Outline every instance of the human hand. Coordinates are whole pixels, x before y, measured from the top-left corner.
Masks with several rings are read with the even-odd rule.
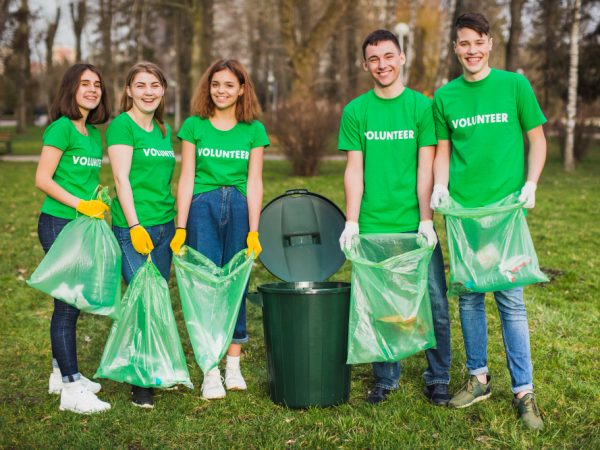
[[[339,239],[340,245],[341,250],[347,249],[351,249],[351,243],[353,236],[358,235],[359,233],[359,226],[357,222],[347,221],[344,229]]]
[[[425,220],[420,222],[418,228],[418,234],[422,235],[426,239],[429,246],[434,246],[437,244],[438,240],[436,233],[434,229],[432,220]]]
[[[531,181],[527,181],[521,190],[518,200],[526,203],[522,206],[527,209],[532,209],[535,205],[535,192],[537,188],[537,184]]]
[[[434,184],[433,191],[431,196],[430,205],[430,209],[434,210],[440,207],[445,202],[446,202],[449,197],[449,192],[446,185],[439,184]]]
[[[187,234],[185,228],[177,228],[174,236],[170,243],[170,247],[173,253],[178,255],[181,249],[181,248],[185,242]]]
[[[99,200],[80,200],[76,207],[76,211],[81,213],[90,217],[102,219],[104,218],[104,213],[109,210],[109,206],[103,202]]]
[[[254,252],[256,258],[262,252],[262,248],[259,239],[259,233],[255,231],[250,231],[247,236],[247,256],[250,256]]]
[[[130,235],[133,246],[136,251],[142,255],[146,255],[150,253],[154,248],[151,237],[143,226],[138,224],[130,229]]]

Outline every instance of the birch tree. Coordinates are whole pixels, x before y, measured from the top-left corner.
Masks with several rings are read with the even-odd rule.
[[[572,11],[572,20],[570,36],[570,46],[569,57],[570,61],[569,68],[568,98],[567,107],[567,114],[566,135],[564,151],[564,170],[571,171],[575,169],[574,150],[575,121],[577,110],[577,94],[578,76],[579,54],[579,32],[581,17],[581,0],[574,0]]]
[[[445,15],[442,28],[440,32],[440,51],[439,55],[434,90],[442,86],[448,75],[448,67],[447,63],[451,42],[452,25],[455,15],[457,0],[445,0]]]

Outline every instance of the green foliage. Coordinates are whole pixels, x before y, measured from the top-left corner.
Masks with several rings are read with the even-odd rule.
[[[599,308],[600,267],[597,244],[600,240],[600,148],[597,144],[574,174],[563,173],[558,148],[554,146],[539,187],[537,206],[527,217],[542,269],[551,277],[551,282],[526,288],[537,398],[545,416],[546,429],[538,434],[527,433],[519,425],[511,405],[510,378],[507,372],[498,315],[492,299],[488,297],[489,365],[494,378],[491,399],[461,411],[431,406],[422,394],[421,374],[427,364],[422,353],[405,360],[400,387],[383,405],[371,406],[362,401],[372,378],[368,364],[353,368],[350,403],[327,409],[290,410],[273,404],[267,395],[267,376],[260,310],[252,304],[248,306],[250,343],[243,347],[242,369],[250,389],[245,392],[229,392],[225,400],[209,402],[200,399],[201,373],[194,359],[184,324],[174,274],[170,284],[175,315],[195,390],[158,391],[154,411],[142,410],[131,406],[127,386],[103,379],[100,397],[112,404],[111,412],[85,417],[58,410],[59,398],[46,394],[50,366],[49,322],[52,310],[52,299],[26,286],[24,282],[43,257],[36,233],[37,215],[44,196],[33,187],[35,165],[0,162],[3,190],[0,200],[0,281],[2,285],[2,348],[0,360],[0,448],[280,448],[284,447],[335,448],[594,448],[600,447],[600,394],[597,351],[600,345]],[[292,176],[288,162],[265,162],[265,201],[289,189],[303,187],[328,197],[343,206],[343,162],[324,162],[318,177],[302,178]],[[90,377],[97,368],[111,323],[107,318],[82,314],[78,326],[78,354],[81,371]],[[456,391],[466,378],[465,359],[456,298],[451,299],[453,361],[451,391]],[[259,263],[251,275],[251,287],[274,280]],[[332,278],[347,281],[351,277],[348,263]],[[109,167],[102,169],[102,182],[112,184]],[[443,222],[436,217],[436,225],[444,242]]]

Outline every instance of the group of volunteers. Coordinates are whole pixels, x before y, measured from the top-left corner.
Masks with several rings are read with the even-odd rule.
[[[435,92],[434,100],[404,86],[401,74],[406,57],[394,33],[378,29],[367,36],[362,45],[363,67],[373,79],[373,89],[353,100],[343,110],[337,147],[348,155],[344,177],[347,222],[339,241],[342,247],[351,247],[354,235],[377,233],[419,233],[435,248],[429,265],[428,284],[437,348],[427,350],[424,395],[434,404],[462,409],[491,396],[491,379],[487,363],[487,328],[483,292],[460,295],[459,304],[469,380],[453,397],[449,392],[451,356],[450,325],[443,256],[433,224],[433,211],[450,196],[468,207],[481,207],[518,191],[526,209],[534,207],[536,186],[545,161],[546,145],[542,125],[545,120],[528,80],[521,75],[490,68],[488,61],[492,45],[489,24],[480,13],[465,13],[454,23],[454,49],[464,73]],[[145,62],[134,65],[127,75],[120,106],[121,113],[107,126],[106,141],[117,194],[111,208],[113,230],[123,254],[122,274],[127,284],[149,256],[167,281],[173,256],[186,244],[222,267],[242,248],[257,255],[262,251],[257,234],[263,194],[262,171],[264,148],[270,144],[264,126],[257,120],[261,109],[246,69],[236,60],[224,59],[214,62],[201,79],[192,100],[192,113],[176,135],[181,141],[181,169],[176,200],[170,191],[175,164],[170,127],[164,122],[166,79],[157,65]],[[66,71],[50,113],[51,123],[46,130],[35,184],[48,195],[42,207],[37,233],[46,253],[64,226],[79,214],[100,218],[110,207],[92,197],[98,183],[103,151],[101,137],[94,125],[108,122],[110,114],[105,83],[95,66],[77,63]],[[51,324],[52,366],[48,391],[61,394],[60,408],[86,414],[111,408],[96,396],[102,386],[82,376],[77,366],[76,327],[79,310],[55,299]],[[525,425],[536,430],[544,426],[533,393],[532,368],[527,317],[523,300],[523,287],[494,292],[500,318],[515,407]],[[240,371],[241,344],[247,342],[245,300],[241,304],[231,344],[227,352],[225,388],[235,390],[247,389]],[[401,370],[400,362],[373,363],[374,384],[366,396],[369,403],[381,403],[398,386]],[[218,367],[205,374],[201,393],[207,400],[226,396]],[[132,402],[141,407],[153,407],[153,389],[131,386]],[[527,133],[529,148],[526,178],[523,132]]]

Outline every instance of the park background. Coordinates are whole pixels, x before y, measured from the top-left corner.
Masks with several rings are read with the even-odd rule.
[[[0,158],[0,279],[2,283],[0,331],[0,448],[269,448],[276,447],[363,448],[596,448],[600,446],[600,385],[598,381],[599,318],[600,172],[600,2],[596,0],[370,0],[343,1],[339,0],[114,0],[82,1],[0,0],[0,152],[13,152]],[[325,196],[343,208],[343,161],[336,160],[336,137],[341,109],[348,101],[371,87],[361,67],[360,45],[367,32],[383,27],[399,32],[408,60],[403,76],[407,85],[428,95],[461,72],[451,49],[450,24],[459,13],[477,9],[490,19],[494,41],[491,63],[494,67],[522,72],[530,79],[549,123],[544,127],[549,141],[548,161],[538,189],[536,208],[527,216],[541,265],[552,281],[526,288],[537,398],[545,417],[546,429],[537,435],[521,430],[511,406],[510,380],[506,366],[499,321],[493,300],[488,297],[489,363],[494,380],[492,399],[462,411],[431,407],[421,393],[425,358],[421,353],[404,361],[400,389],[383,404],[373,408],[362,400],[371,380],[369,365],[354,366],[350,403],[333,408],[292,411],[269,401],[260,308],[249,305],[250,344],[244,346],[243,368],[250,390],[230,393],[223,401],[207,402],[200,399],[201,374],[194,360],[183,321],[174,276],[170,281],[172,300],[195,389],[158,393],[153,412],[131,407],[127,387],[105,380],[100,397],[114,405],[109,413],[87,417],[58,411],[58,398],[47,394],[47,379],[50,369],[49,322],[53,301],[24,283],[44,255],[37,239],[37,218],[44,195],[34,188],[35,156],[39,154],[47,109],[64,70],[76,59],[97,64],[107,81],[115,114],[127,69],[138,60],[151,60],[163,67],[168,76],[167,111],[175,131],[187,116],[194,87],[204,69],[217,57],[238,58],[248,67],[264,111],[264,120],[272,142],[264,171],[265,203],[290,188],[305,188]],[[108,318],[82,314],[77,330],[80,370],[89,377],[95,372],[110,325]],[[467,376],[456,298],[450,298],[453,356],[451,391],[457,390]],[[274,279],[258,262],[251,276],[251,288]],[[351,266],[347,263],[332,279],[348,281]],[[112,186],[110,167],[106,163],[101,173],[102,183]],[[446,252],[443,220],[436,216],[436,227]]]

